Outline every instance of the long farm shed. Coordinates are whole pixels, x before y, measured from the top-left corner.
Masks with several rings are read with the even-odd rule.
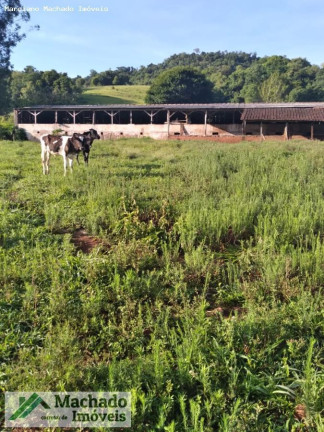
[[[42,134],[47,133],[60,129],[68,133],[83,132],[90,127],[95,128],[104,139],[115,138],[123,136],[130,136],[134,137],[147,136],[159,139],[190,139],[200,137],[222,141],[255,140],[273,138],[285,140],[296,137],[311,139],[324,139],[324,103],[303,102],[305,103],[256,103],[172,104],[136,105],[41,105],[14,109],[15,125],[25,129],[30,140],[39,138]]]

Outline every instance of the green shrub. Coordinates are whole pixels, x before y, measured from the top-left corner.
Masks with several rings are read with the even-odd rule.
[[[0,124],[0,139],[3,140],[10,140],[12,139],[13,131],[14,127],[11,125],[4,124]]]
[[[16,140],[20,141],[27,140],[27,136],[25,130],[18,127],[14,125],[12,118],[2,117],[0,119],[0,140]]]
[[[63,133],[62,132],[64,133],[65,131],[63,129],[59,128],[58,129],[54,129],[52,132],[52,135],[59,136]]]
[[[24,141],[28,139],[27,136],[25,129],[19,128],[15,126],[13,132],[13,140],[22,141]]]

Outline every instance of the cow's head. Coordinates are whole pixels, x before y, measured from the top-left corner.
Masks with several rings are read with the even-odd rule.
[[[91,128],[89,131],[84,133],[84,135],[85,135],[89,136],[92,140],[96,139],[100,139],[100,135],[97,132],[97,131]]]

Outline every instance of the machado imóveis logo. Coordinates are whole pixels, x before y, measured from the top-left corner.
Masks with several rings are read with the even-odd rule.
[[[5,392],[5,427],[109,427],[113,428],[124,427],[122,428],[131,427],[131,394],[127,392],[20,392]]]

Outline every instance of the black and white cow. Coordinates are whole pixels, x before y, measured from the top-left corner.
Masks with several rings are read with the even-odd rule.
[[[91,128],[89,131],[85,132],[82,134],[74,134],[77,135],[81,140],[83,135],[84,138],[83,143],[83,151],[84,161],[87,166],[88,164],[89,156],[93,141],[96,139],[100,139],[100,135],[97,132],[97,131]],[[79,164],[78,156],[77,154],[77,161]]]
[[[84,144],[85,138],[79,137],[76,133],[71,136],[56,136],[48,134],[41,136],[40,140],[41,142],[41,156],[43,168],[43,174],[49,174],[49,161],[50,155],[61,155],[63,158],[64,171],[64,175],[66,175],[67,160],[69,163],[70,169],[72,173],[73,160],[80,152],[84,150]]]

